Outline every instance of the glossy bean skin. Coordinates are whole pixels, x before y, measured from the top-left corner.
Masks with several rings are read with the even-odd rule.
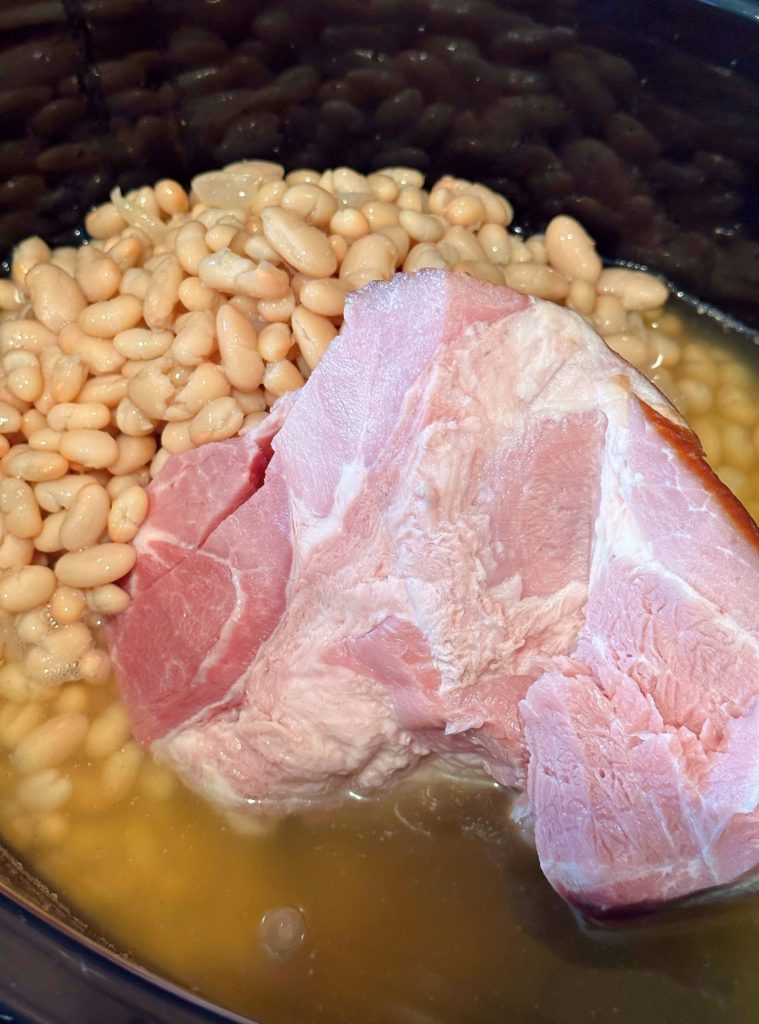
[[[92,546],[85,550],[65,554],[56,563],[55,574],[62,584],[73,587],[93,588],[112,583],[122,578],[131,570],[136,560],[136,554],[133,548],[127,544],[105,543]]]
[[[24,283],[32,300],[35,316],[50,330],[57,333],[68,324],[75,322],[87,306],[87,300],[75,280],[64,271],[50,264],[39,263],[27,273]]]
[[[107,490],[99,483],[91,483],[79,490],[66,512],[60,528],[59,538],[62,548],[68,551],[81,551],[97,543],[106,528],[110,507],[110,500]]]
[[[112,541],[119,543],[128,543],[134,538],[147,515],[149,504],[147,492],[138,485],[132,485],[120,493],[114,499],[108,512],[108,532]]]
[[[298,306],[294,312],[292,318],[293,336],[308,366],[312,370],[317,366],[337,332],[335,325],[327,318],[303,306]]]
[[[258,338],[255,330],[249,320],[230,304],[225,304],[219,310],[217,317],[217,334],[221,365],[231,385],[245,392],[255,391],[260,385],[263,377],[264,367],[262,358],[258,350]]]
[[[7,533],[20,539],[32,539],[38,536],[42,529],[42,517],[35,493],[31,485],[22,479],[8,478],[0,481],[0,510],[3,514],[4,529]]]
[[[336,270],[336,260],[325,234],[321,230],[306,223],[289,211],[279,208],[270,208],[262,211],[262,220],[264,235],[277,253],[293,268],[314,277],[329,277]]]
[[[607,268],[600,273],[598,280],[598,288],[602,293],[614,295],[619,298],[626,310],[639,311],[660,308],[666,301],[668,293],[665,284],[652,275],[622,268]]]
[[[115,338],[117,334],[136,327],[142,319],[142,304],[139,299],[131,295],[121,295],[107,301],[95,303],[83,310],[79,318],[79,325],[88,335],[107,340]]]
[[[116,441],[109,433],[99,430],[75,429],[66,432],[62,437],[60,448],[61,455],[65,457],[71,463],[75,463],[90,469],[102,469],[113,463],[118,458],[118,447]]]
[[[5,611],[13,613],[25,612],[46,604],[54,592],[56,583],[55,576],[51,569],[44,566],[30,565],[21,568],[0,580],[0,607]]]

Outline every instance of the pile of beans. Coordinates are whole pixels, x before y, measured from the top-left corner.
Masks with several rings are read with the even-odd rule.
[[[603,269],[591,239],[574,219],[555,217],[544,235],[522,238],[507,231],[513,215],[508,201],[482,185],[445,177],[426,192],[420,172],[399,166],[366,176],[346,167],[324,172],[284,169],[268,162],[245,162],[195,177],[190,194],[169,179],[123,196],[118,192],[86,218],[90,244],[51,251],[39,237],[20,243],[0,295],[0,501],[4,530],[0,553],[0,604],[7,662],[22,663],[32,689],[75,679],[101,683],[110,674],[107,654],[97,646],[93,629],[129,602],[118,583],[136,562],[132,541],[148,510],[146,487],[171,455],[257,427],[279,395],[302,386],[340,328],[346,295],[370,281],[426,267],[447,267],[572,307],[593,322],[610,343],[634,362],[645,362],[649,345],[641,313],[661,308],[668,292],[652,275],[617,268]]]
[[[508,200],[481,184],[444,176],[428,191],[418,170],[394,166],[366,176],[347,167],[321,172],[250,160],[195,177],[189,194],[171,179],[112,198],[87,216],[88,245],[52,250],[39,238],[29,238],[14,251],[11,279],[0,282],[0,636],[4,664],[0,670],[0,746],[11,753],[18,788],[0,817],[14,824],[17,845],[39,817],[51,837],[61,831],[60,808],[76,799],[72,780],[97,761],[98,790],[123,799],[143,772],[157,794],[168,792],[168,783],[136,745],[110,679],[110,663],[99,633],[103,620],[127,607],[128,596],[118,583],[136,562],[132,542],[148,510],[147,487],[171,455],[256,428],[280,394],[302,387],[340,329],[346,296],[370,281],[431,267],[448,268],[566,305],[586,319],[620,352],[700,421],[707,449],[727,481],[746,500],[759,491],[756,461],[758,417],[740,369],[703,343],[685,343],[681,319],[663,309],[668,289],[653,275],[624,268],[603,268],[590,235],[571,216],[556,216],[543,234],[526,237],[508,230],[513,214]],[[724,423],[708,418],[716,408],[724,412]]]

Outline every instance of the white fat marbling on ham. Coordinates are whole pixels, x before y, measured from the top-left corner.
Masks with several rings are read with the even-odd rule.
[[[499,781],[527,792],[543,871],[564,897],[597,911],[655,903],[740,879],[759,863],[759,617],[756,599],[759,550],[756,527],[702,461],[696,440],[661,394],[567,310],[459,275],[427,271],[368,286],[349,300],[344,329],[304,388],[255,434],[172,458],[151,489],[151,511],[138,539],[141,556],[131,581],[133,604],[109,628],[110,647],[137,736],[176,766],[192,786],[225,804],[279,812],[383,786],[431,755],[478,762]]]

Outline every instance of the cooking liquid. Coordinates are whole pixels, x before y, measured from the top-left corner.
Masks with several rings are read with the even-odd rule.
[[[152,778],[144,765],[130,799],[111,803],[98,794],[98,765],[72,761],[73,797],[58,819],[60,838],[22,827],[13,802],[19,776],[5,753],[0,756],[0,830],[34,871],[114,946],[143,964],[218,1003],[269,1024],[327,1021],[331,1024],[583,1024],[593,1022],[754,1022],[759,1011],[759,898],[750,895],[665,912],[621,925],[601,927],[579,920],[543,880],[535,854],[509,822],[509,796],[494,786],[421,777],[372,800],[352,800],[336,811],[288,818],[267,834],[242,835],[202,801],[165,776]],[[702,429],[713,464],[738,492],[756,519],[759,515],[759,363],[750,344],[708,320],[680,310],[679,359],[645,369]],[[281,906],[299,908],[305,921],[305,943],[287,959],[272,958],[261,940],[261,919]],[[729,395],[750,396],[741,433],[731,429]],[[105,686],[96,691],[88,713],[107,707],[115,692]],[[698,362],[713,398],[691,385]],[[740,443],[748,438],[753,447],[750,461]]]

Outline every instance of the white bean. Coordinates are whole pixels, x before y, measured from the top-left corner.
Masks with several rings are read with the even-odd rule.
[[[34,545],[31,539],[23,539],[10,535],[6,535],[0,544],[0,570],[11,569],[30,563],[34,554]]]
[[[608,294],[602,294],[597,297],[593,311],[593,322],[598,332],[603,336],[625,333],[627,328],[627,316],[621,302],[616,296]]]
[[[44,717],[45,711],[42,705],[36,701],[19,705],[12,703],[7,704],[0,709],[0,744],[9,750],[13,750],[28,734],[40,724]]]
[[[289,277],[285,272],[266,262],[256,264],[251,260],[240,256],[228,249],[206,256],[201,262],[198,273],[200,280],[206,286],[233,295],[242,295],[269,300],[280,298],[287,293],[289,286]]]
[[[70,430],[63,434],[60,446],[60,454],[71,462],[89,468],[98,469],[107,467],[118,458],[118,447],[114,438],[104,430]]]
[[[89,726],[89,719],[85,714],[70,712],[53,716],[30,731],[18,745],[12,757],[17,769],[25,774],[56,767],[65,761],[78,749],[85,737]]]
[[[51,264],[37,264],[26,274],[25,287],[32,301],[35,315],[47,328],[56,333],[69,323],[75,322],[87,306],[87,300],[76,281],[63,270]]]
[[[340,280],[351,290],[357,289],[373,280],[389,280],[395,270],[396,249],[387,236],[377,233],[359,239],[351,245],[340,267]]]
[[[184,276],[183,268],[174,256],[166,255],[154,270],[144,301],[144,318],[149,327],[156,331],[162,331],[170,325],[173,319],[174,309],[178,301],[178,290]]]
[[[79,317],[79,324],[85,333],[94,337],[102,339],[113,339],[117,334],[139,325],[143,315],[142,302],[136,297],[132,295],[119,295],[107,301],[93,304],[84,309]]]
[[[62,547],[68,551],[80,551],[98,542],[107,525],[110,507],[110,500],[107,490],[99,483],[92,483],[80,489],[66,512],[60,528],[59,538]]]
[[[110,374],[88,380],[84,384],[79,395],[81,401],[102,403],[111,409],[116,407],[126,393],[129,381],[119,374]]]
[[[562,215],[553,218],[546,229],[545,238],[545,247],[548,261],[554,269],[572,280],[577,279],[586,281],[593,284],[597,281],[602,270],[601,260],[596,253],[594,242],[580,224],[572,217]]]
[[[164,418],[167,409],[174,396],[174,387],[159,362],[153,363],[148,363],[128,382],[127,391],[128,396],[138,409],[149,419],[159,419]]]
[[[47,603],[55,588],[56,582],[54,573],[48,567],[37,565],[28,565],[0,579],[0,607],[5,611],[13,613],[25,612]]]
[[[205,242],[205,230],[202,224],[196,221],[190,221],[181,227],[176,237],[175,250],[176,256],[180,264],[186,273],[196,277],[201,260],[210,253]]]
[[[62,436],[60,432],[47,428],[43,428],[33,432],[29,436],[29,445],[33,450],[48,451],[58,451],[60,447],[60,443]]]
[[[664,305],[668,296],[668,290],[661,280],[651,274],[622,268],[607,268],[602,271],[597,282],[598,292],[615,295],[627,311],[644,311],[658,308]]]
[[[119,453],[117,460],[108,467],[109,472],[116,476],[128,475],[141,471],[151,460],[155,454],[157,445],[154,436],[134,437],[123,434],[119,434],[116,439]]]
[[[260,317],[268,323],[280,322],[285,323],[290,320],[295,308],[296,303],[294,294],[291,290],[286,295],[279,299],[265,300],[259,300],[258,305],[258,313]]]
[[[607,344],[623,358],[638,368],[645,366],[648,360],[648,346],[646,340],[633,334],[622,333],[609,336],[605,338]]]
[[[210,311],[198,311],[181,318],[181,326],[177,325],[178,329],[172,348],[172,352],[177,361],[184,366],[196,366],[206,360],[214,350],[216,343],[216,329],[215,318]]]
[[[103,543],[82,551],[66,553],[59,558],[55,566],[55,574],[62,584],[74,587],[92,588],[115,582],[124,577],[133,567],[136,560],[136,552],[130,545],[119,543]]]
[[[258,350],[258,340],[256,332],[248,319],[234,307],[227,303],[221,306],[217,314],[217,327],[218,343],[222,367],[231,385],[243,391],[255,391],[260,385],[263,377],[264,365]]]
[[[263,210],[261,214],[264,236],[271,246],[294,268],[313,277],[330,277],[335,271],[338,264],[327,237],[322,230],[306,223],[290,211],[277,207],[271,207]]]
[[[584,316],[589,316],[593,310],[596,300],[596,294],[594,286],[590,282],[577,278],[570,283],[569,291],[567,297],[566,303],[569,308]]]
[[[143,750],[133,741],[129,741],[120,749],[110,755],[104,762],[102,776],[102,785],[105,797],[112,802],[124,799],[129,795],[136,781],[144,756]]]
[[[187,383],[177,394],[175,399],[167,410],[165,418],[171,421],[179,421],[191,419],[206,405],[212,401],[227,396],[230,390],[229,379],[215,363],[203,362],[193,371]]]
[[[47,347],[56,343],[57,338],[56,333],[37,320],[27,319],[19,319],[17,320],[6,320],[0,324],[0,353],[6,353],[12,350],[22,350],[32,353],[39,354]]]
[[[295,214],[307,223],[325,229],[338,209],[338,204],[334,197],[328,192],[314,183],[301,183],[290,186],[282,197],[281,207]]]
[[[546,266],[529,263],[513,263],[503,268],[504,279],[506,284],[517,291],[549,301],[558,302],[565,298],[569,289],[569,281],[565,276]]]
[[[71,780],[52,767],[46,767],[27,776],[19,781],[17,789],[19,801],[25,808],[34,811],[49,811],[56,810],[63,806],[70,798],[73,788]]]
[[[122,273],[112,257],[100,255],[78,268],[76,274],[76,279],[88,301],[91,302],[106,301],[118,293],[122,278]],[[83,248],[81,252],[86,252],[87,248]]]
[[[323,316],[332,317],[343,316],[345,301],[345,289],[339,281],[334,278],[307,280],[301,288],[299,297],[302,304],[308,309]]]
[[[184,279],[179,286],[178,295],[179,300],[185,309],[189,311],[200,311],[214,309],[218,303],[218,296],[215,290],[208,287],[202,283],[198,277],[191,276]]]
[[[65,586],[58,586],[50,599],[50,613],[59,625],[68,625],[80,620],[86,608],[86,601],[82,590]],[[65,516],[64,512],[57,515]]]
[[[19,479],[5,479],[0,482],[0,509],[4,515],[5,528],[8,533],[23,539],[35,538],[42,530],[42,520],[38,503],[33,489],[27,482]]]
[[[317,366],[338,330],[331,321],[301,305],[295,308],[292,318],[292,328],[294,338],[310,370]]]
[[[125,709],[120,703],[115,702],[91,722],[84,744],[84,752],[88,757],[103,758],[112,754],[123,746],[130,737],[131,732],[128,717]]]
[[[471,262],[486,261],[486,255],[476,236],[464,227],[458,226],[452,226],[447,229],[441,244],[449,247],[456,254],[452,262],[466,261]]]
[[[48,411],[47,418],[48,426],[54,430],[58,431],[88,429],[97,430],[108,426],[111,420],[111,411],[104,403],[96,402],[65,402],[56,404]]]
[[[437,246],[431,243],[422,243],[412,248],[403,264],[403,268],[406,273],[413,273],[423,269],[433,268],[438,269],[449,269],[448,262]]]
[[[446,223],[437,216],[430,214],[424,214],[409,210],[402,210],[399,215],[399,224],[408,234],[410,238],[417,242],[428,242],[433,243],[442,239],[446,230]]]
[[[93,685],[99,685],[105,683],[111,675],[111,666],[109,657],[105,652],[91,647],[82,656],[79,661],[79,668],[83,681]]]
[[[25,661],[26,669],[35,679],[59,682],[62,678],[75,679],[78,674],[77,661],[93,643],[93,637],[88,627],[82,621],[54,628],[49,628],[44,634],[41,628],[38,640],[28,653]]]
[[[33,236],[24,240],[17,245],[12,255],[11,270],[13,279],[19,289],[24,289],[26,276],[33,267],[38,264],[47,264],[51,260],[52,252],[48,245],[39,236]]]
[[[263,385],[267,391],[278,397],[288,391],[296,390],[304,384],[304,378],[296,366],[288,360],[281,360],[267,364],[263,381]]]
[[[134,403],[128,396],[123,398],[116,408],[114,419],[119,430],[128,436],[141,437],[152,433],[155,428],[155,422],[147,417]]]
[[[35,451],[29,448],[14,452],[13,448],[3,460],[3,465],[6,473],[10,476],[15,476],[33,483],[56,480],[66,475],[69,467],[66,458],[57,452]]]
[[[69,507],[75,496],[81,488],[96,481],[93,476],[86,474],[67,474],[59,479],[35,484],[35,495],[39,504],[45,511],[53,513],[58,512]]]
[[[112,503],[108,517],[108,532],[112,541],[120,543],[127,543],[133,539],[146,517],[148,510],[148,497],[144,488],[135,485],[128,488],[117,496]]]
[[[114,615],[126,609],[129,604],[129,595],[120,587],[114,584],[107,584],[96,586],[87,592],[87,604],[95,612],[102,615]]]
[[[168,352],[174,340],[174,336],[170,331],[162,330],[152,330],[145,328],[132,328],[118,334],[114,338],[113,343],[114,349],[125,358],[131,360],[149,360],[157,358]]]
[[[222,397],[213,400],[202,408],[194,417],[189,427],[190,437],[194,445],[200,445],[215,441],[219,441],[234,436],[242,424],[244,417],[242,410],[235,400],[230,397]]]
[[[443,211],[444,215],[450,224],[475,229],[481,226],[486,219],[486,210],[485,205],[479,197],[470,193],[459,193],[449,200]]]
[[[5,401],[0,401],[0,434],[12,434],[18,432],[21,426],[21,414],[19,410]]]
[[[39,551],[45,553],[53,553],[59,551],[62,546],[60,539],[60,530],[66,514],[65,510],[48,514],[43,521],[41,530],[34,540],[34,548]]]

